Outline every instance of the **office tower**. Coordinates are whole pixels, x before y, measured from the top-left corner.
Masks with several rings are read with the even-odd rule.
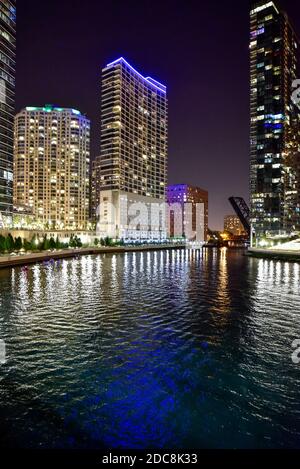
[[[292,98],[294,80],[299,78],[298,65],[299,42],[286,14],[280,10],[278,4],[273,1],[253,1],[250,15],[251,21],[250,44],[251,74],[251,209],[252,225],[258,238],[264,235],[276,235],[282,233],[288,233],[300,226],[299,220],[300,210],[298,165],[299,167],[299,111]]]
[[[92,162],[91,181],[91,196],[90,203],[91,219],[93,222],[97,222],[97,218],[99,214],[100,197],[101,165],[101,157],[99,156]]]
[[[69,230],[86,229],[89,216],[89,165],[90,143],[90,121],[78,111],[73,109],[58,108],[47,104],[44,108],[28,107],[20,112],[15,119],[14,187],[14,203],[18,206],[27,207],[32,210],[37,220],[44,224],[44,229],[51,228]]]
[[[238,216],[234,215],[228,215],[224,217],[224,231],[227,231],[231,233],[236,236],[241,236],[245,234],[246,234],[245,230]]]
[[[186,184],[181,184],[177,185],[169,185],[167,188],[167,202],[170,208],[169,217],[169,236],[172,237],[176,236],[176,232],[179,226],[183,236],[188,237],[188,231],[195,233],[199,240],[200,232],[203,233],[203,241],[207,241],[208,229],[208,193],[206,190]],[[176,209],[177,203],[181,210]],[[200,209],[199,211],[197,208],[197,204]]]
[[[163,239],[166,235],[163,207],[157,215],[150,215],[152,209],[160,204],[164,204],[167,179],[167,147],[168,111],[167,104],[166,87],[150,77],[144,77],[125,60],[121,58],[105,66],[102,72],[102,104],[100,174],[100,219],[98,227],[99,236],[109,236],[113,238],[128,239]],[[139,204],[143,204],[144,208],[139,219],[139,223],[135,225],[133,221],[135,209]]]
[[[13,134],[15,106],[15,71],[16,49],[16,0],[0,0],[0,223],[10,224],[12,219],[13,203]]]

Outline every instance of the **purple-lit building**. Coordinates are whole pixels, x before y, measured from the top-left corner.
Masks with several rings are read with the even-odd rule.
[[[207,240],[208,230],[208,193],[206,190],[186,184],[180,184],[176,185],[169,185],[167,188],[167,202],[170,207],[169,234],[170,238],[175,236],[175,227],[176,223],[182,223],[182,234],[187,237],[187,225],[188,211],[190,208],[190,218],[192,226],[191,227],[193,232],[197,232],[199,228],[199,222],[202,227],[205,241]],[[197,209],[197,204],[203,204],[203,220],[197,220]],[[177,204],[179,210],[175,209]],[[182,210],[180,211],[179,205]],[[179,216],[181,220],[178,220]],[[184,205],[189,204],[191,205]]]
[[[0,217],[5,223],[10,224],[12,220],[13,204],[13,149],[14,145],[13,141],[14,129],[15,99],[15,72],[16,50],[16,0],[0,0],[0,97]]]

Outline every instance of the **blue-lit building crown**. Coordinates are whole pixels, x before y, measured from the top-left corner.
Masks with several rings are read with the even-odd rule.
[[[121,57],[116,60],[106,65],[106,69],[120,63],[122,63],[126,65],[127,66],[141,78],[151,85],[151,86],[160,91],[164,93],[166,93],[166,86],[162,84],[156,80],[150,77],[145,77],[140,73],[133,67],[122,57]]]

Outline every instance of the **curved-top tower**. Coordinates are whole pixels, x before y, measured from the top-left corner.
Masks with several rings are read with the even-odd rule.
[[[151,77],[145,77],[131,66],[123,57],[122,57],[110,63],[102,70],[101,143],[101,155],[97,162],[100,168],[100,198],[100,227],[101,235],[123,238],[154,238],[162,235],[161,231],[165,231],[163,226],[146,227],[147,223],[138,230],[129,230],[127,221],[123,223],[120,217],[120,200],[124,194],[131,202],[149,204],[165,201],[165,195],[167,180],[167,144],[168,113],[166,87]],[[115,207],[115,215],[109,212],[109,204]]]

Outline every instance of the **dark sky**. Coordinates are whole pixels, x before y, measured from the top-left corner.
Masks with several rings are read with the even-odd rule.
[[[18,25],[17,70],[17,112],[23,107],[52,103],[59,106],[76,108],[87,114],[92,122],[92,158],[99,154],[100,142],[100,91],[101,69],[109,62],[123,55],[141,74],[150,75],[168,86],[169,105],[169,183],[190,183],[208,190],[210,201],[210,227],[214,229],[222,228],[224,215],[233,212],[227,200],[230,195],[244,196],[248,201],[249,135],[249,69],[248,56],[249,0],[203,1],[181,0],[17,0]],[[300,6],[298,0],[282,1],[300,34]]]

